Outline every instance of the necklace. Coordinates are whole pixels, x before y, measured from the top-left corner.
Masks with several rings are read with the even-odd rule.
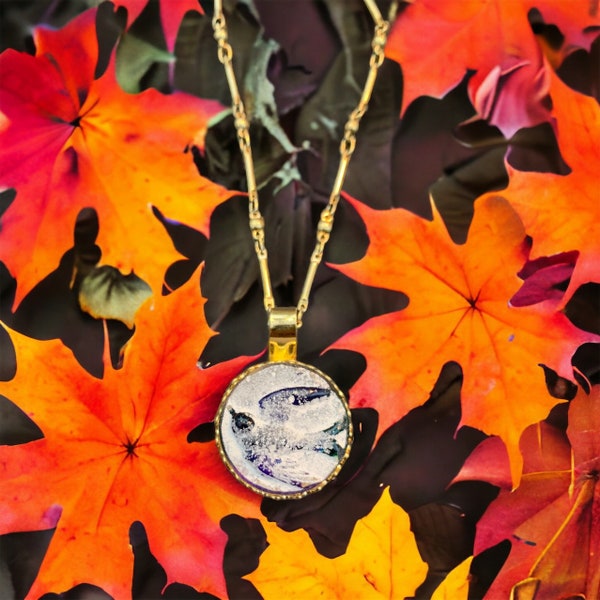
[[[218,47],[218,57],[224,68],[232,100],[232,109],[236,131],[246,173],[249,207],[249,224],[258,261],[269,328],[268,361],[248,368],[232,381],[224,395],[215,417],[215,438],[222,460],[238,481],[255,492],[274,499],[301,498],[322,488],[337,476],[349,454],[353,438],[353,432],[350,409],[342,392],[328,376],[313,366],[297,361],[297,330],[308,307],[310,291],[332,229],[335,213],[351,157],[354,151],[360,121],[367,109],[379,68],[384,61],[384,50],[390,23],[395,15],[397,0],[391,4],[388,20],[384,20],[374,0],[363,0],[375,23],[368,74],[359,102],[347,120],[340,146],[340,162],[328,203],[321,213],[316,235],[316,241],[297,307],[276,307],[273,296],[264,231],[264,220],[260,211],[249,132],[249,124],[232,65],[233,51],[229,43],[226,23],[221,0],[215,0],[212,24]]]

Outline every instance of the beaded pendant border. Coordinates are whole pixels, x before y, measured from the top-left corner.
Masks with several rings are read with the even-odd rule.
[[[261,363],[248,368],[232,381],[224,395],[215,418],[215,438],[222,460],[236,479],[246,487],[261,495],[276,499],[297,499],[320,490],[338,475],[350,452],[353,436],[351,414],[344,395],[332,379],[315,367],[293,360]]]

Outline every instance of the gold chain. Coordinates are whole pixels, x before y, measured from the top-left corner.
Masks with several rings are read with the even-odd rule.
[[[308,307],[310,293],[318,267],[321,263],[325,247],[330,237],[335,214],[350,160],[355,149],[357,132],[362,118],[367,110],[379,69],[384,59],[384,49],[390,25],[394,18],[397,6],[397,0],[393,1],[389,11],[388,20],[384,20],[374,0],[363,0],[375,23],[368,75],[359,101],[356,107],[350,114],[344,128],[344,133],[340,146],[340,162],[328,203],[321,213],[317,229],[315,246],[311,256],[308,270],[296,309],[296,323],[299,328],[302,324],[302,318]],[[232,101],[232,109],[237,136],[244,163],[247,181],[249,208],[249,224],[259,265],[262,283],[265,309],[269,314],[275,307],[265,241],[264,220],[259,208],[258,195],[249,131],[249,124],[232,65],[233,51],[229,43],[226,22],[222,7],[222,0],[214,0],[214,14],[212,22],[214,37],[218,45],[218,57],[224,68]]]

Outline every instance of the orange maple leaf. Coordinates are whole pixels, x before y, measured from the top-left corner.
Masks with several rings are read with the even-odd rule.
[[[341,338],[331,347],[354,350],[367,358],[367,369],[350,392],[352,406],[370,406],[379,411],[380,432],[426,400],[443,365],[450,361],[459,362],[464,374],[461,423],[501,437],[508,447],[514,481],[518,481],[522,461],[518,448],[519,435],[527,426],[544,418],[557,401],[548,394],[541,363],[567,378],[572,377],[571,357],[580,344],[599,339],[595,335],[579,330],[550,301],[520,308],[509,306],[509,300],[522,284],[517,274],[527,259],[528,248],[522,223],[507,201],[496,196],[478,200],[466,243],[461,246],[453,243],[433,203],[434,220],[427,221],[403,209],[376,211],[356,202],[352,203],[364,220],[370,240],[366,256],[357,262],[335,267],[363,284],[405,292],[411,301],[405,310],[373,318]]]
[[[507,137],[511,137],[518,129],[551,120],[549,112],[543,101],[548,93],[548,70],[544,63],[542,50],[533,33],[527,17],[528,10],[535,7],[552,22],[564,27],[567,37],[565,47],[571,50],[583,42],[589,47],[594,33],[582,31],[585,26],[600,25],[598,18],[590,13],[587,2],[560,3],[555,0],[542,0],[535,2],[528,0],[461,0],[440,2],[436,0],[415,0],[406,7],[397,20],[390,34],[386,55],[401,64],[404,76],[403,111],[418,96],[427,95],[440,98],[459,84],[469,70],[475,71],[468,83],[469,96],[478,114],[500,128]]]
[[[287,533],[270,522],[263,522],[269,545],[261,557],[258,569],[246,577],[257,587],[266,600],[278,600],[285,589],[285,598],[301,600],[309,598],[330,598],[391,599],[412,596],[427,574],[427,565],[420,556],[407,513],[392,501],[387,488],[378,502],[369,514],[357,522],[345,554],[334,558],[327,558],[317,553],[307,532],[302,530]]]
[[[15,303],[19,302],[38,281],[57,266],[62,255],[72,244],[71,237],[64,234],[73,228],[78,212],[85,207],[94,207],[98,213],[100,224],[98,243],[103,251],[103,262],[125,271],[133,270],[160,293],[166,267],[180,257],[163,227],[151,210],[154,205],[167,217],[207,232],[212,209],[231,194],[198,174],[191,153],[184,152],[193,144],[202,146],[209,118],[223,108],[216,102],[199,99],[183,93],[164,95],[152,89],[136,95],[125,94],[116,83],[113,64],[99,80],[93,80],[98,51],[94,9],[85,12],[59,31],[36,29],[36,57],[10,50],[0,55],[0,140],[3,150],[0,160],[0,184],[17,189],[17,196],[2,217],[3,250],[2,259],[18,281]]]
[[[189,11],[203,12],[198,0],[159,0],[159,7],[163,30],[168,51],[173,52],[178,31],[182,20],[185,14]],[[116,7],[125,7],[127,10],[127,26],[134,22],[149,2],[149,0],[111,0]]]
[[[596,100],[570,89],[555,75],[551,76],[551,92],[556,133],[561,153],[572,171],[567,175],[519,171],[506,162],[510,183],[501,193],[508,199],[523,221],[527,232],[533,239],[532,258],[555,255],[567,251],[578,251],[579,255],[568,287],[562,299],[561,307],[565,305],[580,285],[589,282],[600,282],[600,196],[598,182],[598,166],[600,162],[600,109]]]
[[[478,523],[475,544],[477,554],[507,538],[511,541],[511,552],[488,593],[489,598],[509,597],[513,588],[521,594],[515,597],[529,597],[558,598],[575,597],[600,598],[600,486],[598,482],[600,468],[600,386],[595,386],[590,394],[580,391],[569,407],[568,437],[561,431],[543,422],[529,427],[522,436],[521,449],[524,459],[524,471],[520,486],[514,491],[503,489]],[[488,480],[488,463],[502,460],[502,449],[491,439],[484,441],[468,459],[455,481],[475,479]]]
[[[562,45],[564,56],[580,48],[589,51],[592,43],[599,33],[600,23],[600,16],[597,3],[584,0],[566,3],[562,0],[528,0],[526,4],[528,10],[535,8],[540,10],[545,23],[557,25],[564,37]]]
[[[249,362],[247,356],[203,370],[196,367],[197,358],[212,333],[204,320],[197,273],[188,283],[167,297],[159,297],[139,310],[137,330],[126,348],[122,370],[113,370],[106,359],[104,379],[96,379],[81,368],[69,351],[58,341],[38,342],[10,330],[17,357],[17,374],[13,380],[0,383],[0,392],[21,408],[43,430],[44,438],[17,446],[0,446],[0,533],[56,528],[28,598],[37,598],[48,591],[61,592],[83,582],[98,585],[116,598],[130,598],[133,561],[128,535],[132,522],[141,521],[147,532],[151,550],[167,572],[168,583],[177,581],[223,597],[226,593],[222,564],[227,535],[218,527],[221,518],[233,512],[257,517],[261,500],[234,481],[221,461],[215,443],[187,443],[187,435],[196,425],[212,421],[225,386]]]

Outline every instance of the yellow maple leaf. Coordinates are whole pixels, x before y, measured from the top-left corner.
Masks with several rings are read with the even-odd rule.
[[[468,596],[470,576],[469,576],[471,564],[474,556],[469,556],[452,570],[448,573],[446,577],[436,589],[431,597],[431,600],[467,600]]]
[[[261,557],[259,567],[247,577],[257,588],[266,600],[281,598],[283,589],[287,600],[312,598],[357,598],[366,599],[400,598],[413,595],[416,589],[424,580],[428,567],[420,556],[407,513],[392,501],[387,488],[378,502],[369,514],[357,522],[345,555],[334,558],[324,557],[316,551],[306,531],[285,532],[272,523],[263,522],[269,545]]]

